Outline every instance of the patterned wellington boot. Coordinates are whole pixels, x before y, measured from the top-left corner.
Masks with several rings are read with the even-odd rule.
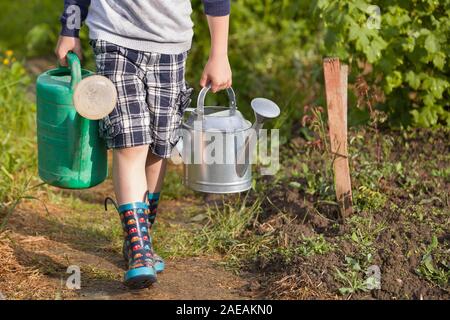
[[[148,199],[149,209],[148,213],[149,223],[149,229],[151,230],[156,221],[157,211],[160,195],[160,193],[148,193]],[[161,272],[164,271],[165,267],[165,263],[163,259],[153,251],[154,262],[155,264],[155,268],[157,272]],[[152,240],[152,238],[149,239]],[[153,250],[153,245],[152,248]]]
[[[146,211],[148,207],[147,203],[139,202],[126,204],[119,206],[110,198],[105,198],[105,210],[107,210],[107,202],[111,201],[114,205],[119,213],[124,233],[124,241],[129,249],[129,252],[127,256],[128,268],[124,276],[124,284],[132,289],[141,289],[146,288],[156,281],[156,272],[154,268],[154,263],[149,234],[148,216]]]
[[[150,193],[147,191],[144,197],[144,203],[148,201],[147,208],[146,212],[148,216],[149,226],[149,234],[150,232],[152,227],[155,222],[160,193]],[[149,237],[149,244],[152,251],[155,269],[157,273],[164,271],[165,267],[165,263],[163,259],[153,251],[152,238],[150,234]],[[123,256],[125,261],[128,261],[130,252],[129,248],[125,240],[123,246]]]

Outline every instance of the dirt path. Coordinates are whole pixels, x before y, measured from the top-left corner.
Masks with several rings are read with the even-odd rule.
[[[45,200],[49,213],[40,203],[28,201],[20,205],[10,221],[9,230],[0,239],[1,250],[6,253],[0,260],[3,270],[0,274],[0,290],[6,298],[85,299],[246,299],[244,289],[248,282],[225,270],[219,265],[220,257],[210,257],[168,258],[166,271],[158,277],[158,282],[148,289],[134,292],[129,290],[123,285],[121,280],[126,266],[107,234],[110,223],[118,222],[113,211],[105,212],[100,204],[106,194],[111,194],[111,184],[108,180],[102,185],[87,191],[64,191],[62,199]],[[71,275],[66,273],[67,268],[72,265],[81,267],[81,290],[68,290],[65,285],[66,279]],[[105,233],[93,230],[84,220],[85,215],[90,215],[98,229],[99,221],[106,217]],[[61,205],[61,201],[79,201],[87,203],[85,213],[76,212],[72,205]],[[178,202],[173,200],[161,202],[161,212],[176,209]]]

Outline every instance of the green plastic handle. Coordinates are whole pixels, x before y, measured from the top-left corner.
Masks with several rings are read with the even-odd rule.
[[[83,151],[86,144],[89,138],[89,120],[82,117],[77,113],[76,116],[79,122],[79,129],[80,131],[78,137],[79,141],[74,144],[75,149],[72,166],[72,170],[77,170],[81,172],[81,165],[84,152]],[[73,93],[77,84],[82,80],[81,65],[80,61],[77,55],[72,52],[68,52],[67,57],[68,65],[71,72],[71,81],[70,86]]]
[[[71,82],[70,84],[72,92],[74,90],[76,85],[82,80],[81,65],[80,61],[78,57],[75,53],[71,52],[70,51],[67,55],[67,59],[69,67],[71,71]]]

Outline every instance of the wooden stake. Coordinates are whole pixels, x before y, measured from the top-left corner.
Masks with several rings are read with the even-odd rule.
[[[336,195],[340,208],[342,219],[352,214],[352,197],[350,173],[349,168],[347,144],[347,112],[348,66],[344,65],[341,67],[339,59],[335,58],[326,58],[323,65],[325,81],[327,106],[328,112],[328,120],[331,150],[334,159],[333,165]]]

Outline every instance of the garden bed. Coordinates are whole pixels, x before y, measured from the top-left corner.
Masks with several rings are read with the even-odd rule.
[[[383,157],[377,163],[374,152],[377,138],[370,132],[355,132],[351,134],[350,154],[354,188],[355,214],[343,222],[339,221],[338,206],[332,202],[332,189],[325,190],[326,158],[321,151],[307,146],[307,141],[300,138],[295,139],[285,151],[282,177],[267,177],[262,181],[267,187],[267,196],[261,205],[262,211],[251,232],[276,238],[277,245],[269,249],[262,249],[246,265],[247,270],[258,274],[264,297],[292,299],[305,298],[402,299],[449,299],[450,249],[450,236],[448,131],[415,130],[400,136],[395,132],[385,132],[381,134]],[[377,290],[376,274],[379,269],[381,285]]]

